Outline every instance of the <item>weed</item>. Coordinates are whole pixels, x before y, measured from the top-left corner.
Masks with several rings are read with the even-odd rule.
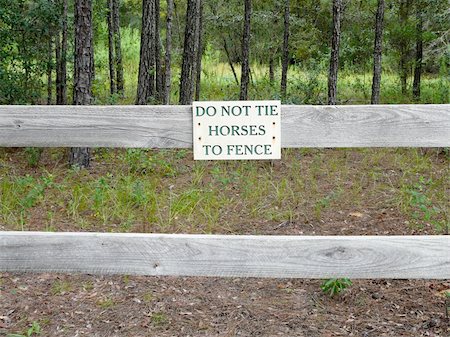
[[[111,307],[115,305],[115,302],[110,298],[105,298],[97,301],[97,304],[100,308],[105,309],[111,308]]]
[[[41,334],[41,327],[39,323],[40,322],[34,321],[31,326],[31,327],[27,329],[25,333],[21,334],[8,334],[7,337],[30,337]]]
[[[324,281],[321,286],[322,291],[332,297],[339,294],[344,290],[352,285],[352,281],[350,279],[346,278],[332,278]]]
[[[445,316],[447,320],[449,319],[450,305],[450,290],[447,290],[445,293]]]
[[[29,147],[24,150],[28,165],[33,168],[37,167],[39,163],[43,149],[41,148]]]
[[[152,292],[146,292],[143,296],[143,301],[148,304],[149,303],[154,299],[153,294]]]
[[[62,281],[58,280],[53,285],[51,290],[53,295],[63,295],[66,293],[70,292],[72,289],[72,287],[70,283],[66,281]]]
[[[156,326],[161,326],[167,324],[169,320],[166,314],[162,312],[156,312],[152,314],[151,319],[152,323]]]
[[[422,222],[429,223],[435,226],[435,228],[441,231],[445,229],[448,225],[448,220],[444,209],[434,204],[432,200],[428,197],[428,193],[427,189],[432,189],[433,181],[431,178],[427,179],[420,175],[419,182],[407,187],[405,191],[408,199],[408,205],[411,211],[411,217],[415,220],[416,224],[422,224]]]

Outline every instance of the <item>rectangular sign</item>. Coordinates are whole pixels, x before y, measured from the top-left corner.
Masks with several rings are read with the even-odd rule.
[[[193,128],[194,160],[233,160],[256,159],[281,159],[281,101],[206,101],[193,103]]]

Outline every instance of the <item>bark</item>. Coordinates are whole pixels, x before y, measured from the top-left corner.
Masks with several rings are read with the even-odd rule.
[[[59,100],[60,93],[61,89],[61,32],[62,31],[58,30],[55,35],[55,62],[56,70],[55,68],[56,73],[55,86],[56,104],[61,104]]]
[[[202,38],[203,32],[202,28],[203,24],[203,1],[199,0],[198,7],[197,27],[196,28],[197,41],[196,46],[197,50],[196,54],[195,75],[196,76],[195,83],[195,100],[198,101],[200,96],[201,82],[201,69],[203,49],[203,43]]]
[[[237,75],[232,61],[231,58],[225,37],[223,37],[223,47],[227,57],[228,62],[233,74],[235,80],[237,85],[239,85],[239,81]]]
[[[242,43],[242,66],[241,77],[240,96],[240,100],[248,100],[248,91],[250,72],[249,60],[250,46],[250,22],[251,18],[252,8],[251,0],[244,0],[244,25]]]
[[[110,94],[112,95],[116,93],[116,77],[115,64],[114,41],[114,34],[113,11],[113,0],[107,0],[107,15],[108,37],[108,41],[109,63],[110,87]]]
[[[113,20],[114,42],[115,59],[116,77],[116,89],[119,94],[123,97],[124,91],[124,84],[123,65],[121,47],[120,22],[120,0],[112,0],[113,6],[113,14],[112,18]]]
[[[269,83],[272,85],[274,82],[274,60],[273,56],[270,56],[269,61]]]
[[[336,105],[337,97],[337,82],[338,78],[339,56],[339,49],[341,29],[340,24],[341,18],[342,0],[333,0],[333,29],[331,43],[331,49],[330,64],[328,80],[328,105]]]
[[[415,101],[419,101],[421,92],[420,90],[421,82],[422,65],[423,53],[423,25],[422,2],[419,0],[417,0],[416,7],[416,50],[414,68],[413,93],[413,98]]]
[[[91,104],[93,100],[92,91],[92,83],[94,76],[94,67],[93,56],[94,56],[93,43],[92,2],[89,0],[75,0],[75,19],[74,23],[75,29],[75,47],[74,78],[74,86],[73,105],[87,105]],[[90,163],[90,149],[86,148],[71,148],[69,160],[69,164],[81,167],[89,167]]]
[[[290,10],[290,0],[285,0],[284,17],[284,32],[283,41],[282,62],[281,85],[281,95],[282,99],[286,99],[287,85],[287,76],[289,60],[289,38],[290,30],[289,32]]]
[[[164,78],[164,95],[163,104],[170,104],[171,82],[171,59],[172,37],[172,24],[173,16],[174,4],[173,0],[167,0],[167,12],[166,33],[165,56],[165,60],[164,65],[165,63]]]
[[[191,104],[193,97],[193,84],[194,76],[193,72],[194,68],[195,50],[195,30],[197,7],[197,0],[188,0],[187,4],[186,21],[184,44],[180,84],[180,96],[179,100],[180,104]]]
[[[52,89],[53,81],[52,83],[53,63],[53,56],[52,58],[53,52],[52,45],[53,45],[52,41],[52,37],[50,36],[48,44],[48,50],[47,71],[47,105],[51,105],[52,103]]]
[[[154,95],[155,83],[155,62],[154,39],[154,10],[155,12],[154,0],[143,0],[142,9],[143,7],[141,37],[140,56],[137,95],[136,104],[141,104],[139,105],[147,104],[148,100]]]
[[[55,40],[56,48],[56,66],[57,70],[56,89],[56,104],[61,105],[67,105],[67,40],[67,19],[68,5],[67,0],[62,0],[62,13],[61,32],[58,32]]]
[[[158,102],[162,102],[163,90],[163,75],[161,63],[161,51],[160,28],[160,0],[155,0],[154,27],[155,30],[154,35],[155,64],[155,69],[156,91],[156,97]]]
[[[384,9],[384,0],[378,0],[376,16],[375,25],[374,53],[373,74],[371,104],[379,104],[380,96],[381,75],[382,69],[382,49],[383,31]]]
[[[408,42],[406,36],[402,36],[399,41],[400,59],[400,73],[401,91],[403,95],[406,95],[407,91],[408,66]],[[411,4],[411,0],[400,0],[399,14],[399,18],[400,24],[403,28],[406,27],[409,15],[410,6]]]

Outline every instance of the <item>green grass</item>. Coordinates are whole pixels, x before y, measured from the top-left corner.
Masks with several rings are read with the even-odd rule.
[[[95,52],[96,75],[94,86],[94,94],[96,98],[96,104],[134,104],[137,84],[139,61],[140,35],[138,30],[124,27],[121,32],[124,68],[125,92],[124,98],[109,95],[108,54],[107,45],[97,44]],[[328,70],[326,64],[317,64],[308,68],[297,65],[290,66],[288,74],[288,89],[286,103],[295,104],[327,104],[327,76]],[[205,53],[202,60],[201,100],[235,100],[239,98],[239,86],[235,81],[230,68],[227,63],[220,61],[220,55],[209,48]],[[338,85],[338,98],[339,104],[370,104],[372,76],[371,69],[361,73],[356,73],[344,69],[340,70]],[[280,99],[280,84],[281,68],[279,64],[276,70],[274,83],[269,83],[267,66],[254,63],[251,67],[251,85],[249,91],[249,99]],[[434,76],[424,74],[422,78],[421,95],[420,103],[450,103],[450,84],[447,74],[443,74]],[[382,75],[381,90],[381,103],[389,104],[412,103],[412,78],[409,78],[407,95],[401,95],[400,84],[398,74],[385,70]],[[180,56],[175,54],[172,61],[172,81],[171,104],[177,104],[179,96]],[[240,77],[240,64],[234,64],[239,79]]]
[[[90,171],[67,169],[63,160],[66,155],[64,150],[46,150],[42,154],[43,160],[31,172],[23,155],[24,150],[0,150],[0,225],[8,229],[23,230],[33,229],[58,231],[71,230],[125,232],[212,233],[262,233],[285,221],[290,222],[319,224],[334,219],[336,212],[344,213],[391,209],[402,216],[414,228],[432,228],[437,232],[445,232],[449,225],[449,159],[436,151],[423,154],[418,149],[338,149],[334,150],[292,149],[283,150],[283,160],[277,163],[253,161],[193,162],[191,151],[181,150],[99,150],[94,151],[94,166]],[[58,151],[61,164],[52,165],[48,164]]]

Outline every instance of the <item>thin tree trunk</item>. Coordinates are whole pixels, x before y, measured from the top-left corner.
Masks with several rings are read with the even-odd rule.
[[[421,80],[422,67],[423,51],[423,16],[422,11],[423,9],[421,0],[417,0],[416,7],[416,46],[415,65],[414,69],[413,92],[413,97],[415,101],[420,101],[420,97],[421,91],[420,92]]]
[[[179,100],[180,104],[191,104],[193,97],[193,82],[194,78],[193,74],[195,54],[195,30],[197,7],[197,0],[188,0],[187,4],[186,21],[185,34],[183,50],[183,55],[180,84],[180,96]]]
[[[110,86],[110,94],[113,95],[116,93],[116,77],[115,64],[114,41],[114,34],[113,11],[113,0],[107,0],[107,15],[108,37],[108,42],[109,64]]]
[[[174,3],[174,14],[176,26],[177,30],[178,40],[179,41],[181,42],[183,39],[181,28],[180,20],[179,15],[177,8],[177,4],[176,4],[175,0],[174,0],[173,5]]]
[[[248,91],[250,71],[249,61],[250,45],[250,23],[252,11],[252,7],[251,0],[244,0],[244,25],[242,43],[242,64],[240,94],[240,100],[248,100]]]
[[[142,105],[147,104],[148,100],[154,95],[155,79],[155,68],[154,39],[154,0],[143,0],[142,9],[143,7],[141,37],[140,56],[137,95],[136,104]]]
[[[339,49],[341,29],[340,26],[341,16],[342,0],[333,0],[333,30],[331,44],[331,49],[330,64],[328,82],[328,105],[336,105],[337,97],[337,82],[338,78],[339,56]]]
[[[272,85],[274,82],[274,59],[271,52],[271,55],[269,59],[269,83]]]
[[[196,75],[195,84],[195,100],[198,101],[200,96],[201,84],[201,67],[202,63],[203,45],[202,37],[203,33],[202,27],[203,25],[203,1],[199,0],[198,14],[196,31],[197,37],[197,41],[196,48],[197,46],[196,60],[195,71],[196,69],[195,77]]]
[[[62,84],[61,63],[61,32],[62,31],[58,30],[55,35],[55,65],[56,67],[55,72],[56,70],[55,88],[56,104],[61,104],[60,101],[61,88]]]
[[[171,82],[171,59],[172,37],[172,27],[173,13],[174,5],[173,0],[167,0],[166,34],[165,56],[164,87],[165,85],[164,91],[164,95],[163,104],[170,104]]]
[[[112,0],[113,6],[113,14],[112,18],[113,20],[114,42],[115,59],[116,77],[116,88],[117,92],[122,96],[124,95],[124,82],[123,65],[121,47],[120,21],[120,0]]]
[[[403,95],[407,95],[407,89],[408,67],[408,44],[407,37],[403,34],[399,42],[400,58],[400,73],[401,91]],[[409,9],[411,0],[400,0],[399,15],[400,26],[404,28],[406,27],[409,15]]]
[[[375,25],[374,55],[373,72],[372,91],[371,100],[371,104],[379,104],[380,96],[381,75],[382,69],[382,49],[383,31],[384,9],[384,0],[378,0],[376,16]]]
[[[75,29],[75,58],[74,67],[75,71],[74,78],[74,88],[73,105],[87,105],[91,104],[93,100],[92,91],[92,82],[94,77],[93,48],[93,33],[92,10],[92,4],[91,0],[75,0],[75,19],[74,23]],[[70,165],[87,168],[90,164],[90,148],[71,148],[69,160]]]
[[[47,71],[47,105],[51,105],[52,103],[52,88],[53,82],[52,82],[53,62],[53,56],[52,58],[53,53],[52,40],[53,40],[51,35],[49,38],[48,49]]]
[[[282,62],[281,85],[281,95],[282,99],[286,99],[287,85],[287,76],[289,60],[289,38],[290,30],[289,32],[290,10],[290,0],[285,0],[284,17],[284,32],[283,41]]]
[[[231,58],[228,48],[227,43],[225,37],[223,37],[223,47],[227,57],[228,62],[233,74],[236,84],[239,85],[239,81],[233,64]]]
[[[160,0],[155,0],[154,27],[155,31],[154,33],[155,67],[156,93],[156,98],[158,102],[162,102],[163,90],[163,75],[161,63],[161,51],[160,28]]]
[[[67,19],[68,5],[67,0],[62,0],[62,22],[61,33],[59,32],[57,33],[56,42],[56,49],[57,69],[56,92],[56,104],[61,105],[66,105],[67,103],[67,41],[67,33],[68,35],[67,26]]]

